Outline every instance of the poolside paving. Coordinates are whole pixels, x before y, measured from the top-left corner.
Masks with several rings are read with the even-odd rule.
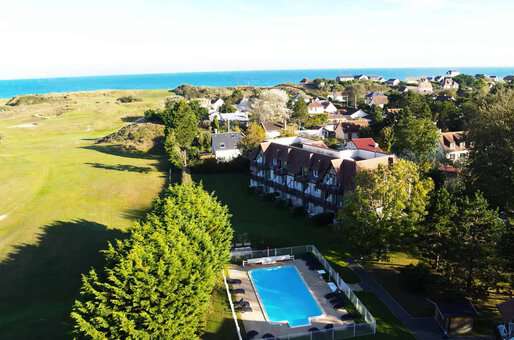
[[[229,268],[228,275],[231,279],[240,279],[242,284],[233,285],[233,288],[244,288],[245,294],[232,296],[235,301],[243,298],[249,302],[253,312],[239,313],[239,318],[243,321],[244,327],[247,332],[253,330],[257,331],[259,334],[258,338],[264,334],[270,333],[278,337],[308,332],[308,328],[315,327],[321,330],[328,324],[332,324],[336,327],[353,324],[353,321],[341,321],[340,317],[348,312],[343,309],[335,310],[330,303],[324,296],[331,291],[327,284],[315,270],[310,270],[304,261],[296,259],[285,264],[294,264],[301,274],[313,296],[319,304],[324,312],[324,316],[316,317],[311,319],[311,325],[300,327],[290,327],[286,324],[272,324],[267,321],[253,286],[249,278],[247,271],[251,269],[281,265],[283,264],[277,264],[265,266],[263,265],[247,267],[243,267],[234,265]]]

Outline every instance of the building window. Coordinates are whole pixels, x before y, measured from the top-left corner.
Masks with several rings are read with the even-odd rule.
[[[219,145],[221,149],[224,149],[225,148],[225,144],[224,143],[220,143],[220,145]]]

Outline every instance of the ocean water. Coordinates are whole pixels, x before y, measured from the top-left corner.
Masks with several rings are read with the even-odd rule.
[[[303,78],[334,78],[339,75],[350,75],[361,74],[382,76],[386,78],[394,78],[405,79],[409,77],[431,76],[442,75],[449,69],[456,69],[464,73],[473,75],[479,73],[502,77],[508,75],[514,74],[514,67],[479,67],[469,68],[441,67],[443,68],[372,68],[350,69],[321,69],[299,70],[249,71],[179,73],[159,74],[97,76],[60,78],[9,80],[0,80],[0,98],[9,98],[17,95],[30,94],[41,94],[59,92],[90,91],[94,90],[117,89],[172,89],[183,84],[210,86],[234,86],[241,85],[264,86],[271,86],[283,83],[297,83]]]

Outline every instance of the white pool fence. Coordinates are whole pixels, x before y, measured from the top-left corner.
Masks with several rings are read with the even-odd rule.
[[[333,268],[328,261],[324,258],[316,247],[311,245],[293,247],[259,250],[248,250],[232,252],[232,261],[240,264],[252,259],[269,258],[274,258],[286,255],[297,257],[307,253],[313,254],[328,273],[329,277],[346,296],[366,322],[347,324],[343,326],[335,326],[330,329],[323,329],[316,331],[292,334],[273,338],[279,340],[333,340],[346,339],[359,336],[372,335],[376,334],[376,320],[353,291]],[[241,334],[241,330],[233,306],[228,285],[224,276],[227,293],[239,340],[245,339],[245,335]]]

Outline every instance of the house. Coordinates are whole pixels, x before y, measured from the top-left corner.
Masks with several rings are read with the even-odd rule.
[[[359,132],[361,128],[361,126],[357,124],[344,122],[341,122],[336,125],[334,130],[335,134],[335,138],[344,142],[346,142],[355,138],[359,138]]]
[[[448,301],[443,300],[441,301],[432,301],[435,306],[435,313],[434,317],[437,323],[443,331],[445,335],[460,335],[468,333],[472,331],[474,322],[474,319],[478,314],[473,305],[467,299],[460,299],[462,300]]]
[[[419,80],[416,89],[416,91],[421,94],[432,94],[433,92],[433,88],[432,83],[428,80],[429,79],[423,78]]]
[[[505,76],[503,79],[505,82],[512,83],[514,82],[514,75],[507,75],[509,76]]]
[[[447,90],[451,90],[453,89],[458,90],[459,86],[459,84],[450,77],[444,77],[440,82],[442,89]]]
[[[220,162],[228,162],[240,156],[241,152],[238,147],[238,145],[242,137],[240,133],[229,132],[227,133],[216,133],[212,135],[212,151],[215,156],[216,160]]]
[[[221,98],[215,98],[210,101],[210,109],[214,111],[219,111],[221,107],[224,103],[224,100]]]
[[[373,152],[378,153],[384,153],[384,151],[380,149],[380,148],[373,138],[352,138],[351,140],[347,142],[346,147],[347,149],[354,150],[361,150]]]
[[[446,76],[451,78],[454,77],[455,77],[461,74],[459,71],[455,70],[449,70],[446,72]]]
[[[324,107],[320,101],[316,99],[316,100],[311,101],[308,105],[308,113],[311,114],[320,114],[324,113]]]
[[[461,161],[465,159],[469,153],[469,151],[466,146],[465,137],[465,133],[462,131],[456,131],[454,132],[444,132],[440,134],[439,141],[438,153],[440,158],[450,160],[448,161],[454,162]]]
[[[303,78],[300,82],[300,84],[305,85],[311,83],[311,81],[307,78]]]
[[[265,136],[267,140],[277,138],[281,135],[283,129],[283,125],[282,124],[273,122],[266,121],[261,123],[261,125],[265,131]]]
[[[364,150],[334,150],[309,143],[297,137],[289,137],[261,143],[257,153],[250,160],[250,187],[268,194],[271,194],[295,207],[304,207],[309,215],[328,213],[334,214],[342,207],[343,197],[345,193],[354,189],[354,177],[356,173],[375,169],[380,165],[386,166],[393,163],[395,159],[394,155],[371,152]]]
[[[366,95],[365,100],[365,104],[369,106],[377,106],[383,108],[385,104],[386,106],[388,103],[388,97],[382,93],[376,92],[370,92]]]
[[[391,78],[386,81],[386,85],[393,86],[398,86],[400,84],[400,80],[395,78]]]
[[[363,80],[369,80],[368,76],[367,76],[363,74],[358,74],[360,75],[355,75],[354,78],[356,80],[362,81]]]
[[[490,76],[489,75],[489,80],[493,82],[498,82],[500,80],[498,76],[494,75]]]
[[[327,96],[327,99],[337,102],[343,103],[348,102],[348,97],[347,95],[343,95],[343,92],[335,92],[337,91],[333,92]]]
[[[385,80],[382,76],[370,76],[368,77],[370,81],[382,83],[386,81]]]
[[[336,79],[337,82],[345,82],[352,81],[354,80],[354,76],[348,75],[343,75],[341,76],[337,76]]]
[[[368,119],[366,118],[370,115],[369,114],[361,109],[360,109],[347,116],[350,119],[358,119],[363,118]]]
[[[327,100],[320,100],[316,98],[315,100],[308,104],[308,113],[311,114],[320,114],[325,113],[332,114],[337,112],[337,109],[334,104]]]
[[[246,112],[250,111],[251,103],[250,99],[247,97],[243,97],[236,106],[237,110],[241,112]]]
[[[231,113],[225,113],[213,112],[209,114],[209,119],[212,123],[216,116],[220,122],[238,122],[243,125],[246,125],[249,121],[249,117],[247,112],[235,111],[237,112]]]

